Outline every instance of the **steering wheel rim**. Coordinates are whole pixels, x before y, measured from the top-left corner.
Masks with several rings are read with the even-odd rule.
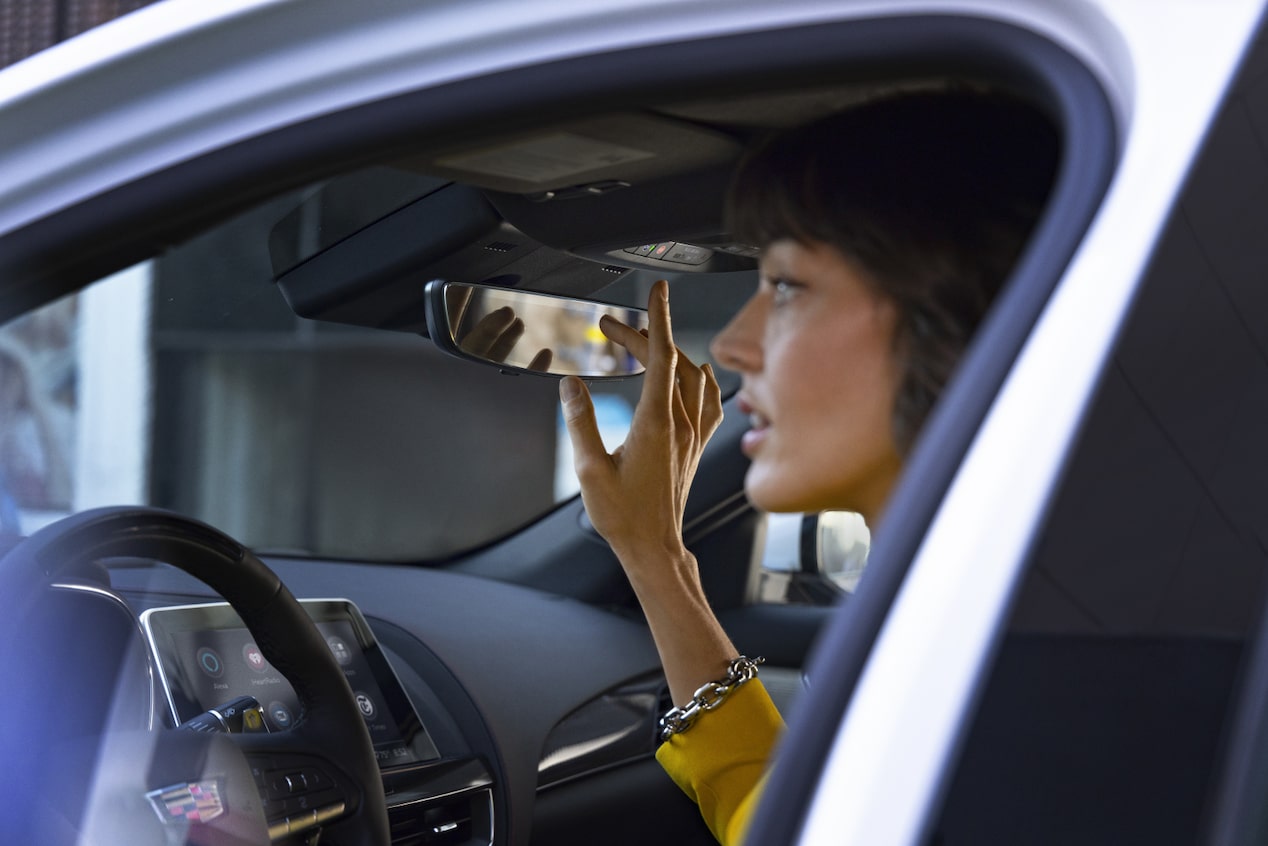
[[[338,842],[363,846],[385,846],[391,841],[383,787],[369,732],[340,667],[313,622],[279,577],[246,547],[208,524],[173,512],[147,507],[110,507],[81,512],[52,524],[20,542],[0,562],[0,596],[14,598],[16,609],[0,625],[0,643],[21,644],[23,621],[38,611],[40,594],[48,587],[101,560],[115,556],[162,560],[205,582],[225,599],[243,620],[265,657],[293,685],[300,707],[294,726],[280,733],[231,736],[236,747],[253,765],[256,784],[248,785],[252,794],[261,781],[262,762],[301,758],[324,762],[335,770],[334,783],[344,801],[343,816],[323,823]],[[296,814],[296,828],[305,821],[306,811]]]

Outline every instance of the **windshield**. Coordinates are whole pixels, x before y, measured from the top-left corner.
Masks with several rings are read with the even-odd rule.
[[[446,356],[417,334],[303,319],[287,306],[273,275],[436,185],[435,180],[391,180],[378,169],[340,180],[360,189],[324,193],[345,199],[317,220],[295,220],[318,186],[272,200],[198,237],[0,328],[0,531],[26,534],[67,513],[101,505],[150,504],[197,516],[262,551],[379,560],[434,560],[492,541],[534,519],[577,491],[568,441],[559,417],[555,379],[511,375]],[[695,360],[706,360],[708,340],[753,289],[754,273],[684,274],[672,279],[675,329],[680,346]],[[641,379],[595,384],[598,419],[609,449],[623,440]],[[654,273],[635,270],[622,275],[595,297],[625,305],[644,305]],[[288,228],[290,251],[278,258],[278,222]],[[736,377],[721,371],[724,392],[734,391]]]

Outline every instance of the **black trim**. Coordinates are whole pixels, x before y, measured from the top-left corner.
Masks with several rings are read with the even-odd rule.
[[[1016,89],[1046,106],[1063,132],[1063,161],[1049,206],[1010,283],[970,347],[910,457],[902,481],[887,508],[885,522],[874,539],[867,580],[823,634],[808,667],[814,695],[806,696],[783,743],[746,841],[754,844],[795,843],[841,722],[877,636],[947,488],[1014,361],[1091,220],[1110,181],[1117,157],[1117,136],[1112,110],[1095,77],[1070,54],[1034,33],[993,21],[962,18],[931,17],[874,21],[850,31],[849,36],[869,38],[871,47],[901,61],[903,55],[969,57],[977,65],[990,65],[1013,80]],[[934,801],[927,810],[931,818],[939,807]]]

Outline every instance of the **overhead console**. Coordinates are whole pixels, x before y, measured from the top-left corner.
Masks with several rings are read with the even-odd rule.
[[[422,293],[426,282],[438,278],[466,282],[493,281],[508,287],[520,286],[566,295],[585,296],[604,288],[628,269],[608,262],[598,263],[547,247],[505,221],[478,188],[456,183],[433,184],[414,175],[419,197],[383,211],[376,183],[401,177],[366,171],[327,183],[279,220],[271,232],[269,247],[277,286],[292,311],[305,318],[427,335]],[[347,195],[358,197],[364,212],[330,220]]]

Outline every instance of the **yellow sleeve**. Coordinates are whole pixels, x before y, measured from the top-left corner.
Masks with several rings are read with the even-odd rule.
[[[755,679],[736,688],[717,709],[702,714],[688,730],[671,736],[657,751],[657,760],[680,788],[699,805],[702,815],[713,834],[723,846],[734,846],[741,841],[759,796],[772,751],[783,729],[783,722],[760,680]]]

